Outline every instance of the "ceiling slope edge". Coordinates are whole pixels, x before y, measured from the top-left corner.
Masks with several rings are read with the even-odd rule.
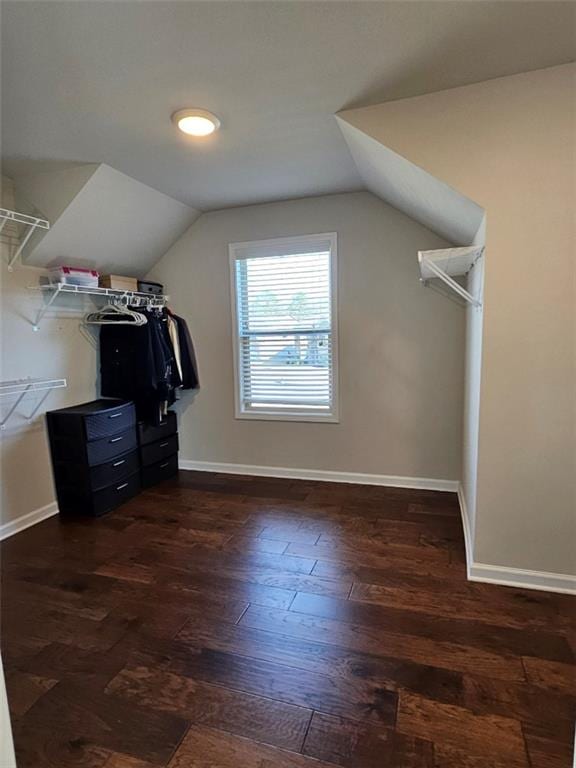
[[[459,245],[468,245],[481,224],[489,202],[497,191],[502,172],[494,146],[494,135],[501,136],[500,148],[516,140],[515,134],[506,135],[506,125],[516,125],[517,115],[525,114],[538,103],[537,93],[548,94],[550,103],[555,104],[553,96],[562,85],[569,92],[573,86],[576,64],[569,63],[398,100],[341,111],[337,119],[366,185],[376,194],[418,220],[424,216],[428,226]]]
[[[64,212],[73,199],[77,196],[92,176],[98,170],[99,164],[95,163],[73,165],[69,168],[50,171],[43,171],[14,178],[15,199],[18,210],[27,213],[34,210],[38,215],[54,223]]]
[[[405,214],[455,245],[467,245],[472,243],[482,223],[485,211],[481,206],[448,184],[383,143],[368,132],[353,124],[348,115],[365,111],[360,109],[336,114],[337,121],[359,172],[368,190]]]
[[[142,278],[199,216],[200,212],[104,164],[89,164],[58,171],[42,173],[14,180],[17,198],[24,200],[49,219],[51,227],[43,236],[33,241],[25,253],[25,263],[33,266],[48,267],[61,264],[96,269],[103,273],[115,273]]]

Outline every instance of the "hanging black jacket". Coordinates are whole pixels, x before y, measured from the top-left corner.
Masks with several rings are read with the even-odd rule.
[[[186,321],[182,318],[172,313],[172,317],[176,321],[178,330],[178,337],[180,349],[180,359],[182,370],[182,385],[183,389],[195,389],[199,388],[199,382],[195,352],[193,344]]]

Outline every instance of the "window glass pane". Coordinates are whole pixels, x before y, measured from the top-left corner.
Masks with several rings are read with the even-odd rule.
[[[274,255],[236,258],[235,265],[240,400],[243,411],[291,412],[330,414],[333,402],[332,298],[331,293],[331,254],[323,242],[319,250],[300,248],[298,252],[278,254],[277,246]]]

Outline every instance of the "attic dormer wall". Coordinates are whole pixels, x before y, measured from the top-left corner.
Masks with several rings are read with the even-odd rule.
[[[575,208],[574,159],[575,114],[573,107],[576,65],[569,64],[340,114],[342,119],[461,192],[486,210],[486,243],[481,375],[477,365],[466,387],[479,389],[477,485],[473,556],[475,563],[501,569],[520,569],[523,573],[576,574],[575,434],[575,300],[574,289],[575,249],[574,212]],[[471,410],[464,419],[475,418]]]

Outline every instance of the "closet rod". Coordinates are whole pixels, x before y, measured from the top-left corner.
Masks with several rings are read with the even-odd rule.
[[[457,294],[467,302],[479,308],[482,304],[481,300],[474,296],[453,278],[457,276],[466,276],[484,254],[484,246],[473,245],[473,246],[454,247],[446,249],[438,249],[418,252],[418,258],[422,282],[426,285],[427,281],[432,278],[437,278],[441,280]]]
[[[481,306],[481,302],[479,301],[435,264],[433,261],[425,260],[426,266],[441,280],[468,302],[476,307]]]
[[[162,307],[168,302],[169,296],[162,294],[154,294],[143,292],[107,288],[76,285],[64,283],[47,283],[42,285],[28,286],[28,289],[33,291],[50,292],[52,293],[48,300],[41,308],[38,312],[33,327],[36,332],[39,328],[39,324],[50,307],[59,295],[64,294],[84,295],[96,297],[106,297],[119,300],[122,299],[144,301],[153,307]]]

